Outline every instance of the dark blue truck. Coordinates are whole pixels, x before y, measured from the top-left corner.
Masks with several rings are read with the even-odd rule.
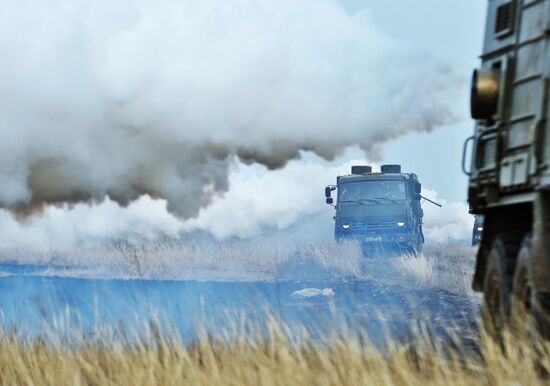
[[[405,253],[417,256],[421,252],[424,239],[422,228],[423,211],[420,203],[421,197],[421,185],[418,181],[417,175],[412,173],[401,173],[401,165],[383,165],[380,172],[373,172],[371,166],[353,166],[350,175],[338,176],[336,185],[330,185],[325,188],[326,203],[335,206],[336,211],[335,220],[335,240],[353,239],[359,241],[364,255],[368,256],[376,254]],[[330,194],[337,190],[336,205]]]

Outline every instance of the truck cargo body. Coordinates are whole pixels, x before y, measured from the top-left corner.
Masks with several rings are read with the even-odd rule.
[[[471,143],[471,168],[464,168],[469,176],[468,199],[472,213],[484,215],[483,233],[478,253],[473,288],[484,293],[485,314],[491,315],[490,321],[497,327],[509,322],[519,310],[526,310],[544,326],[550,303],[550,128],[547,116],[550,110],[549,86],[550,74],[550,0],[489,0],[481,68],[475,71],[472,80],[471,109],[476,123],[474,134],[465,144],[465,153]]]

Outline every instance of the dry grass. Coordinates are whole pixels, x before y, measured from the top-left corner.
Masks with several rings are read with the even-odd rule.
[[[518,339],[507,333],[503,345],[482,338],[475,346],[454,342],[435,340],[420,332],[413,343],[389,342],[383,347],[370,344],[364,335],[348,331],[340,331],[334,336],[313,339],[306,331],[289,330],[284,324],[271,320],[265,328],[253,328],[245,323],[228,323],[227,331],[214,330],[220,334],[214,337],[204,334],[195,342],[186,342],[174,334],[163,335],[154,325],[144,326],[139,336],[125,336],[123,332],[104,331],[84,332],[66,330],[47,332],[43,339],[25,338],[27,334],[0,332],[0,385],[244,385],[463,385],[547,385],[550,381],[546,375],[550,370],[550,344],[539,338]],[[469,294],[471,247],[451,245],[426,248],[424,259],[396,260],[400,270],[423,284],[452,290],[459,294]],[[249,251],[249,246],[231,245],[221,251],[190,250],[181,260],[182,252],[170,247],[165,250],[144,250],[143,255],[160,255],[167,266],[153,267],[153,259],[144,258],[139,254],[139,269],[154,277],[150,272],[163,272],[166,267],[177,272],[175,262],[184,261],[180,272],[194,274],[206,264],[219,263],[219,255],[233,263],[250,261],[244,257]],[[331,258],[331,248],[300,248],[297,258],[285,250],[279,254],[274,265],[256,267],[257,271],[287,277],[289,272],[304,270],[301,265],[295,266],[294,261],[303,261],[302,255],[312,256],[319,266],[330,268],[336,264]],[[134,249],[118,258],[108,259],[107,269],[121,264],[120,272],[126,272],[126,265],[133,267]],[[395,282],[394,270],[387,275]],[[82,260],[83,267],[88,263],[88,257]],[[356,272],[353,265],[348,272]]]
[[[311,339],[305,331],[296,335],[273,321],[261,334],[242,333],[232,338],[214,338],[205,336],[192,344],[184,345],[180,339],[164,338],[157,333],[148,334],[148,338],[128,339],[126,344],[105,334],[101,339],[71,337],[61,342],[39,340],[29,341],[17,339],[15,334],[3,334],[0,338],[0,383],[4,385],[171,385],[175,384],[208,385],[421,385],[547,385],[549,380],[542,375],[550,369],[550,343],[533,344],[507,336],[506,350],[501,350],[501,346],[487,339],[475,349],[462,347],[450,349],[448,344],[436,343],[420,334],[415,344],[389,344],[381,350],[367,343],[360,335],[348,333],[320,340]]]
[[[231,240],[219,242],[189,237],[190,238],[160,240],[152,242],[142,241],[136,244],[120,243],[105,243],[57,247],[34,245],[30,248],[0,249],[0,264],[13,263],[20,265],[37,265],[43,267],[39,274],[93,278],[120,279],[205,280],[224,281],[263,281],[303,279],[313,276],[329,277],[335,279],[360,275],[362,256],[356,243],[350,241],[338,244],[332,240],[315,244],[296,242],[281,243],[267,242],[260,240]]]

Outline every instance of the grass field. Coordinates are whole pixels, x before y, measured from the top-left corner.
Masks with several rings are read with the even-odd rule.
[[[210,327],[202,323],[198,335],[191,340],[181,338],[177,329],[168,333],[155,322],[137,326],[134,334],[103,319],[105,328],[71,326],[69,308],[66,304],[66,321],[54,319],[52,327],[44,320],[32,335],[23,331],[0,329],[0,385],[356,385],[535,385],[547,385],[550,381],[550,345],[539,338],[519,339],[507,333],[503,344],[473,334],[454,339],[429,333],[418,323],[415,337],[372,344],[366,337],[374,331],[358,331],[355,324],[346,329],[328,323],[332,336],[320,336],[308,326],[288,326],[288,321],[266,316],[258,326],[236,318]],[[197,277],[197,272],[206,272],[205,277],[221,279],[278,277],[295,280],[324,274],[336,281],[343,275],[357,276],[359,257],[347,252],[348,265],[343,265],[330,247],[297,249],[299,253],[283,249],[263,260],[254,258],[247,245],[229,244],[212,251],[198,246],[187,255],[175,254],[179,247],[153,248],[104,258],[105,270],[119,272],[114,276],[127,277],[157,277],[169,267],[174,277]],[[429,294],[455,296],[477,304],[478,298],[470,289],[473,249],[468,246],[443,244],[426,248],[424,255],[417,259],[400,257],[388,262],[369,261],[369,267],[359,279],[399,292],[423,289]],[[215,267],[238,266],[244,269],[229,276],[206,270],[211,264]],[[78,266],[67,253],[67,260],[57,263]],[[396,300],[388,296],[382,304],[388,306]],[[58,288],[63,279],[57,278],[53,287]],[[19,301],[19,307],[27,307],[30,303]],[[471,317],[475,318],[477,307],[472,307]],[[139,298],[135,285],[130,292]],[[135,273],[132,262],[139,259]],[[88,261],[83,257],[81,266],[86,267]],[[20,276],[29,282],[32,277]],[[401,285],[392,288],[397,280]],[[84,291],[80,281],[78,290]]]
[[[75,335],[69,338],[28,341],[4,332],[0,339],[0,384],[5,385],[173,385],[177,384],[200,385],[387,385],[547,385],[550,368],[550,344],[506,337],[505,349],[485,338],[475,348],[434,341],[420,332],[414,344],[389,344],[382,349],[375,349],[359,335],[344,332],[320,340],[310,338],[305,331],[300,334],[290,333],[276,322],[272,322],[262,333],[243,332],[230,338],[204,337],[193,343],[186,345],[176,338],[165,338],[154,330],[149,330],[146,337],[127,339],[127,343],[106,334],[98,340]]]

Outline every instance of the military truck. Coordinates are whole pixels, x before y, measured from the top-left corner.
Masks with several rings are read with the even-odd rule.
[[[482,236],[483,229],[484,219],[483,215],[475,215],[474,220],[474,222],[472,234],[472,246],[476,246],[480,244]]]
[[[334,236],[337,241],[348,239],[353,239],[359,241],[364,255],[368,256],[393,253],[408,253],[414,255],[420,254],[424,240],[422,225],[423,211],[420,204],[421,194],[421,186],[416,175],[412,173],[401,173],[401,165],[383,165],[379,173],[373,172],[371,166],[352,166],[351,174],[337,177],[337,184],[325,187],[326,204],[333,205],[334,201],[330,194],[337,189],[335,224]]]
[[[524,326],[527,319],[519,315],[533,316],[539,327],[547,331],[550,306],[550,124],[548,117],[550,110],[550,0],[489,0],[485,34],[480,68],[473,72],[471,91],[471,114],[476,123],[473,136],[466,140],[463,153],[463,167],[469,176],[468,197],[471,213],[484,215],[484,226],[473,281],[473,288],[484,293],[484,324],[497,332],[511,320],[516,327]],[[467,152],[471,154],[470,168],[465,168]]]

